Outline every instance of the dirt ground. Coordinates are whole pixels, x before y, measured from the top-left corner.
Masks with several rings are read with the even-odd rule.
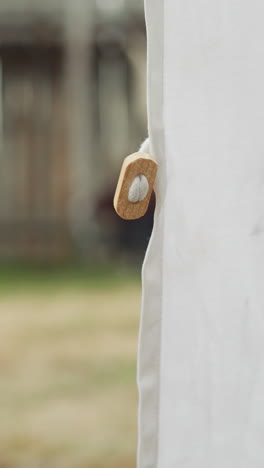
[[[67,287],[48,291],[16,291],[0,292],[0,468],[135,468],[137,403],[136,374],[136,362],[137,340],[140,305],[140,284],[132,283],[118,288],[72,289]]]

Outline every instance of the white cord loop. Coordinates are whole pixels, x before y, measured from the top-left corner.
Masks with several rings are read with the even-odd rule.
[[[147,196],[149,189],[149,184],[147,179],[144,174],[138,174],[140,175],[136,176],[130,187],[128,194],[128,198],[129,202],[133,203],[137,203],[143,200]]]
[[[141,145],[139,151],[142,152],[146,153],[150,153],[150,145],[149,138],[147,138]]]

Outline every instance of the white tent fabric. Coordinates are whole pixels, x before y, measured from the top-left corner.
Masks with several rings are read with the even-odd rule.
[[[140,394],[138,468],[263,468],[264,464],[264,27],[264,0],[145,0],[148,38],[148,108],[151,151],[158,159],[157,205],[154,230],[143,268],[143,306],[140,336],[138,382]]]

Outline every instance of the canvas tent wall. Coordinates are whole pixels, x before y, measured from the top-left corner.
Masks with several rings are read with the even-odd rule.
[[[261,468],[264,462],[264,324],[263,320],[264,302],[263,283],[264,271],[263,216],[264,186],[263,182],[264,160],[263,126],[264,118],[264,34],[263,30],[264,4],[259,1],[145,0],[148,35],[148,104],[151,151],[158,159],[157,204],[154,231],[143,269],[143,308],[141,325],[138,379],[140,394],[138,468]]]

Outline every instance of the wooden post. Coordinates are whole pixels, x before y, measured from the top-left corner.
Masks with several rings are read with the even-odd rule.
[[[77,0],[73,2],[69,1],[67,5],[65,27],[66,51],[66,95],[68,106],[68,133],[70,150],[69,151],[70,193],[69,218],[70,226],[74,238],[81,248],[87,249],[91,239],[89,235],[92,229],[94,205],[95,201],[95,188],[96,178],[94,172],[94,162],[95,154],[93,150],[92,125],[92,98],[90,72],[90,61],[93,23],[95,5],[94,1]]]

